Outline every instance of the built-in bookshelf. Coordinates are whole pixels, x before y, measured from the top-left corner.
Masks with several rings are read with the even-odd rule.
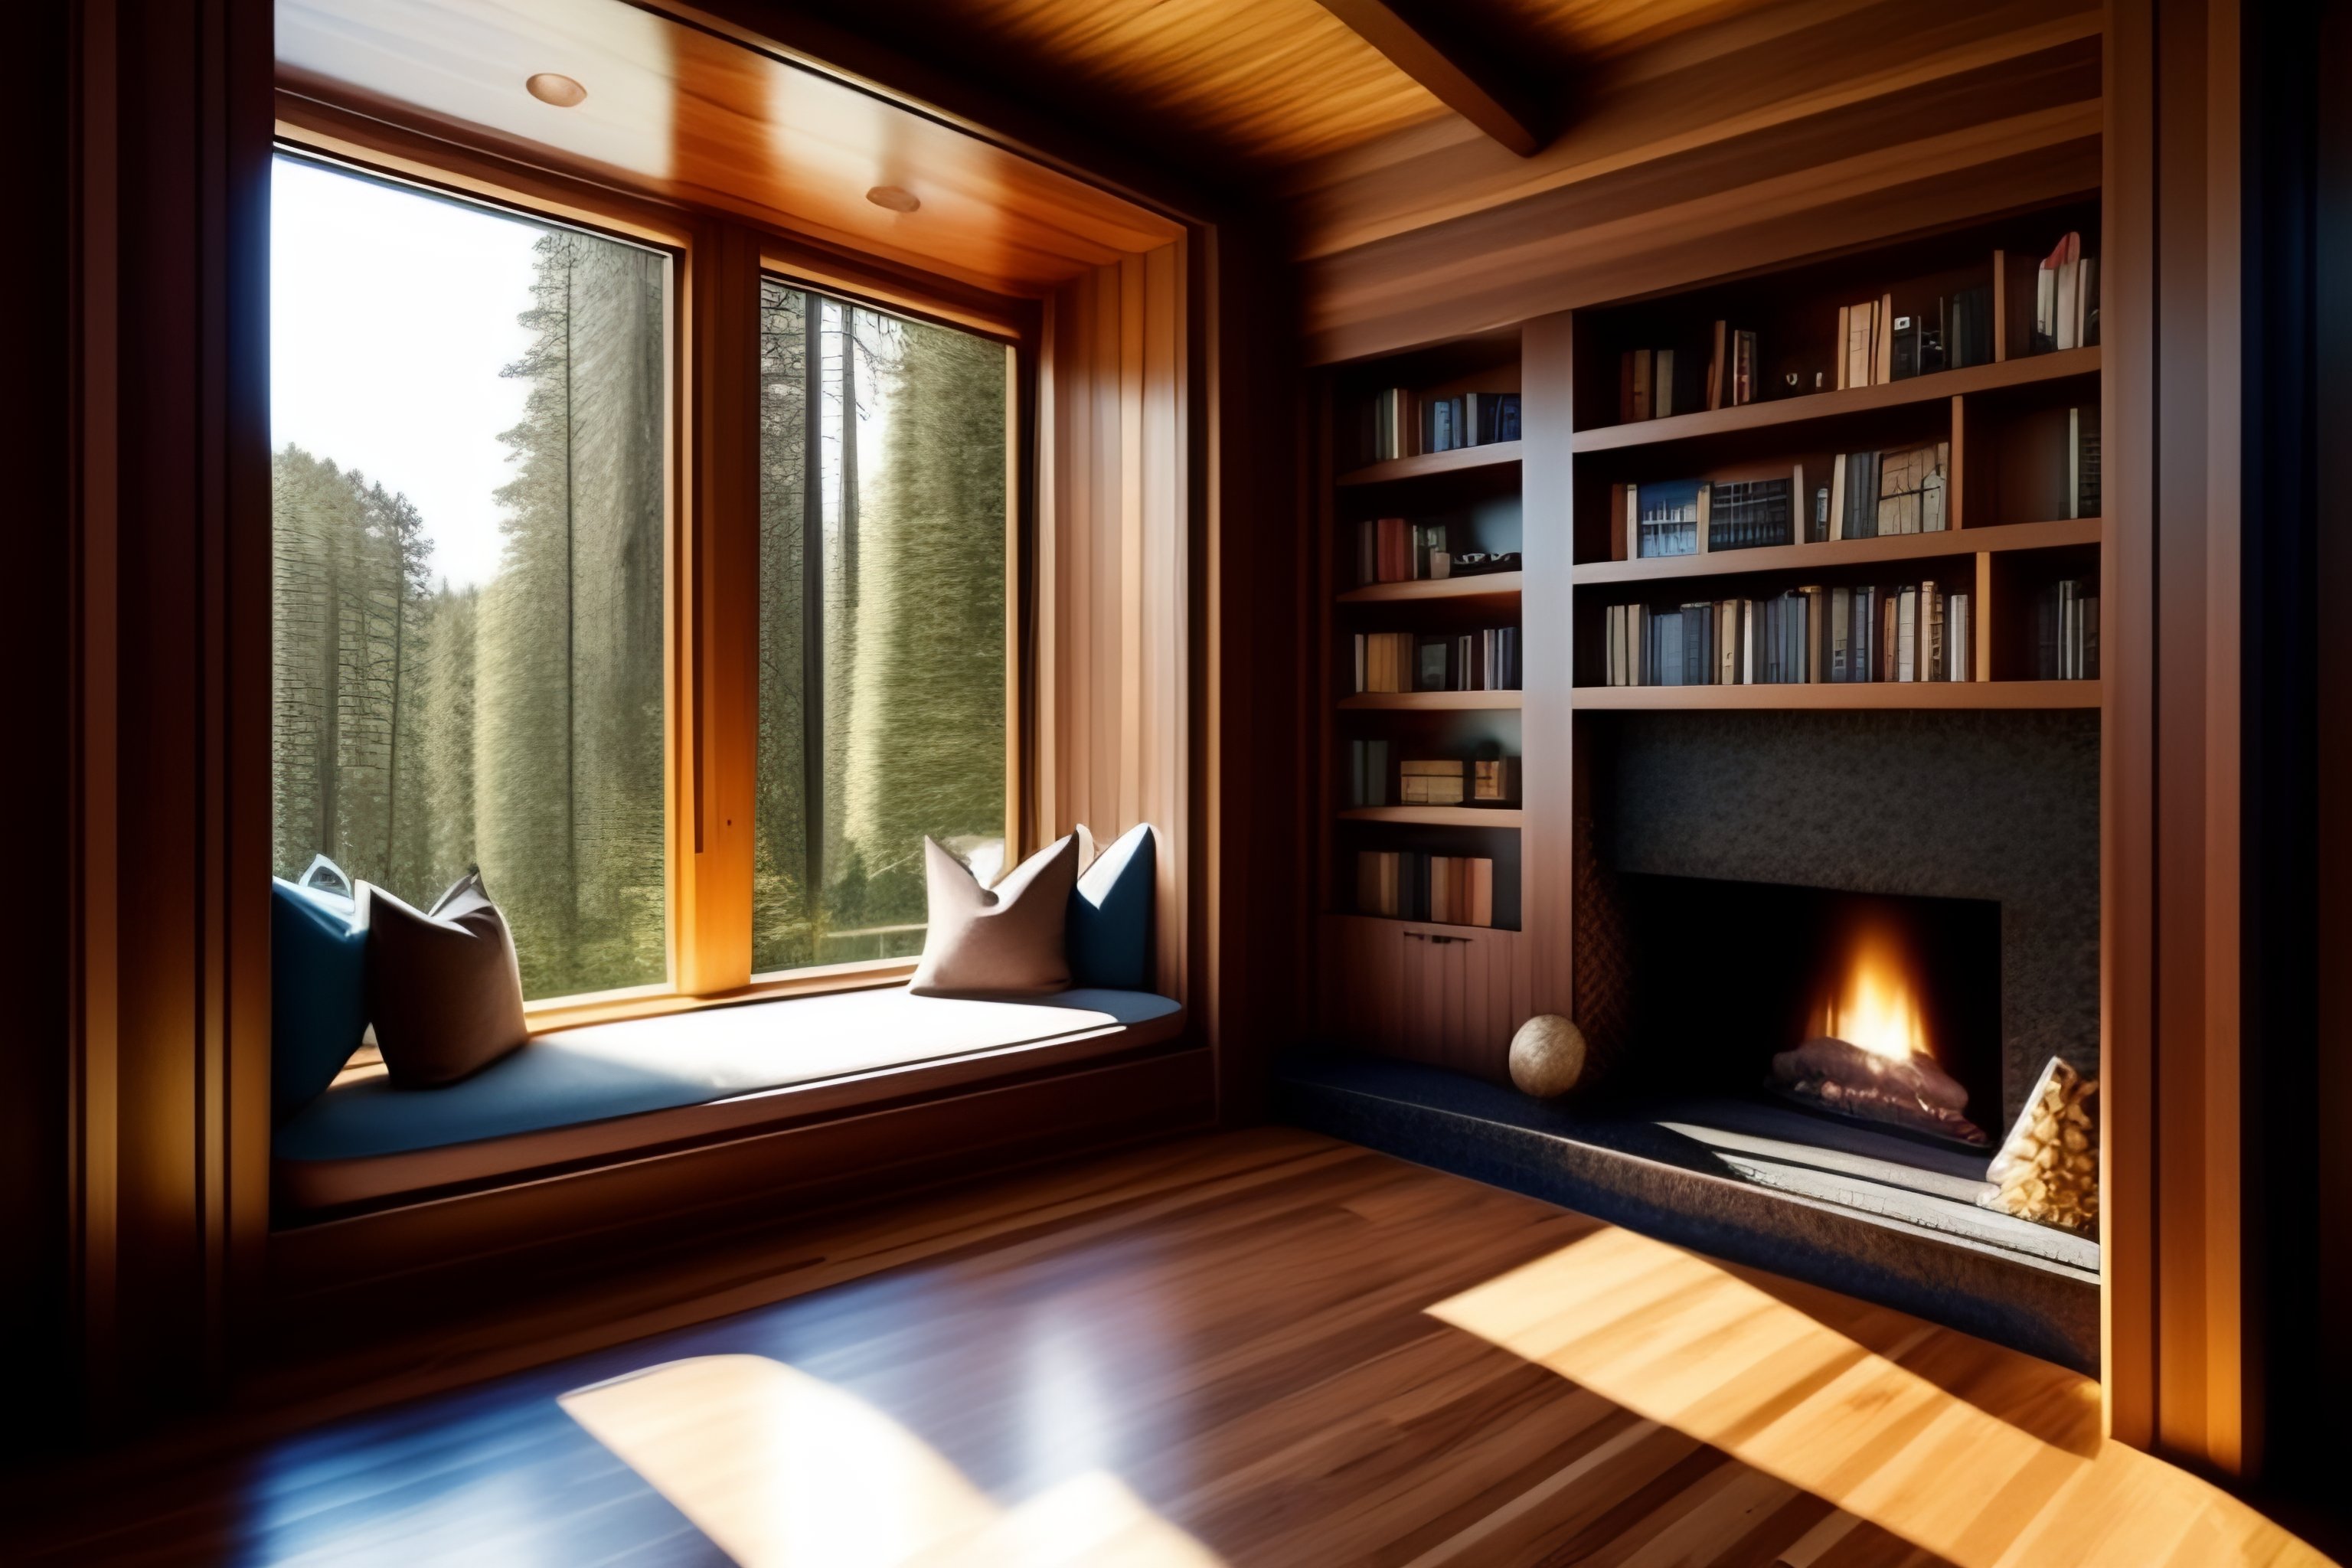
[[[2088,202],[1664,297],[1576,313],[1573,431],[1574,706],[1585,708],[1992,709],[2096,707],[2101,353],[2097,343],[2097,208]],[[1736,374],[1721,359],[1738,346]]]
[[[1323,784],[1318,849],[1325,928],[1318,950],[1328,1029],[1374,1044],[1396,1032],[1363,997],[1452,1033],[1514,1026],[1536,1004],[1565,1005],[1574,966],[1571,892],[1613,742],[1641,712],[1858,713],[2100,710],[2106,697],[2097,663],[2102,558],[2109,542],[2099,498],[2098,200],[2091,197],[1659,295],[1603,305],[1331,372],[1325,377],[1320,501]],[[1362,634],[1407,631],[1436,637],[1516,624],[1524,655],[1517,689],[1358,690]],[[1491,858],[1495,928],[1464,928],[1362,910],[1365,855]],[[1489,803],[1366,798],[1366,744],[1385,746],[1384,766],[1423,756],[1517,756],[1517,798]],[[1422,450],[1431,405],[1476,391],[1482,407],[1524,385],[1507,439]],[[1433,540],[1496,567],[1486,576],[1420,571]],[[1379,518],[1406,520],[1410,551],[1362,532]],[[1663,658],[1662,625],[1685,658]]]
[[[1326,977],[1377,971],[1402,1013],[1433,1021],[1440,994],[1495,996],[1498,1020],[1524,987],[1520,943],[1522,666],[1518,658],[1523,575],[1516,562],[1523,542],[1517,334],[1509,331],[1349,368],[1326,382],[1321,493],[1324,804],[1318,846]],[[1339,998],[1368,1024],[1375,1013]]]

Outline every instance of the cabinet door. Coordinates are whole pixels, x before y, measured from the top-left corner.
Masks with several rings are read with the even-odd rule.
[[[1438,972],[1447,987],[1444,1010],[1447,1026],[1442,1044],[1446,1066],[1498,1081],[1507,1080],[1509,1040],[1531,1012],[1531,982],[1524,933],[1507,931],[1478,931],[1457,934],[1458,941],[1444,947],[1448,956]]]
[[[1529,985],[1521,932],[1334,915],[1327,921],[1325,1030],[1338,1043],[1497,1080],[1507,1079],[1508,1039],[1528,1015]]]
[[[1524,1016],[1524,984],[1519,972],[1517,932],[1471,931],[1454,928],[1407,928],[1402,1011],[1406,1031],[1400,1053],[1417,1060],[1489,1079],[1506,1077],[1508,1040]]]

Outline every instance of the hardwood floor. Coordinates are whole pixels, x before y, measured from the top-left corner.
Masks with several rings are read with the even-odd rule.
[[[279,1373],[251,1409],[118,1458],[18,1480],[0,1507],[28,1536],[0,1554],[9,1562],[895,1564],[1589,1564],[1852,1568],[1884,1565],[2321,1563],[2322,1556],[2215,1489],[2141,1454],[2099,1442],[2095,1388],[2062,1370],[1885,1310],[1698,1258],[1545,1205],[1301,1132],[1263,1130],[1172,1142],[756,1239],[477,1329],[401,1339],[359,1334],[340,1358]],[[406,1393],[390,1408],[318,1418]]]

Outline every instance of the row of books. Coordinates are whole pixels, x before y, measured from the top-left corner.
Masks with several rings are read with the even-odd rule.
[[[2066,515],[2070,518],[2101,517],[2102,506],[2100,408],[2095,404],[2068,408],[2068,465]]]
[[[1793,497],[1803,492],[1803,467],[1798,464],[1790,479],[1668,481],[1612,486],[1612,508],[1623,518],[1626,555],[1630,558],[1673,556],[1793,543]]]
[[[1454,550],[1447,524],[1433,522],[1414,522],[1399,516],[1360,521],[1356,533],[1356,574],[1358,584],[1444,579],[1520,570],[1522,561],[1518,552],[1496,552]]]
[[[1478,927],[1494,926],[1494,867],[1491,858],[1434,855],[1419,851],[1359,851],[1356,909],[1360,914]]]
[[[1502,392],[1475,392],[1426,398],[1402,386],[1378,391],[1368,403],[1359,445],[1366,462],[1385,461],[1423,454],[1520,439],[1520,394]]]
[[[1423,404],[1422,451],[1439,452],[1519,439],[1520,436],[1520,398],[1518,393],[1472,393],[1426,399]]]
[[[1835,377],[1815,367],[1788,368],[1776,386],[1764,388],[1757,333],[1719,320],[1713,324],[1711,350],[1702,357],[1685,349],[1650,347],[1625,350],[1620,356],[1618,421],[1625,423],[1743,405],[1765,396],[1877,385],[1944,370],[1989,363],[1995,358],[1994,287],[1990,282],[1953,290],[1900,312],[1893,290],[1839,308],[1831,353]],[[2083,255],[2080,233],[2069,232],[2037,266],[2034,323],[2031,353],[2092,345],[2098,341],[2098,260]],[[1996,252],[1995,267],[2006,266],[2004,254]]]
[[[1516,626],[1447,634],[1393,632],[1355,634],[1353,640],[1354,691],[1361,693],[1458,690],[1512,690],[1520,689],[1519,634]]]
[[[1620,357],[1619,420],[1624,424],[1707,409],[1741,405],[1757,400],[1759,382],[1758,334],[1718,321],[1714,323],[1712,349],[1702,363],[1696,356],[1670,348],[1640,348],[1624,351]]]
[[[1907,447],[1837,455],[1832,460],[1830,485],[1817,488],[1806,538],[1814,542],[1942,531],[1949,527],[1949,443],[1937,442]]]
[[[1798,463],[1789,479],[1687,480],[1612,487],[1612,504],[1623,520],[1625,556],[1642,560],[1794,543],[1794,497],[1805,494],[1805,467]],[[1829,484],[1815,488],[1804,533],[1807,542],[1940,531],[1948,528],[1949,446],[1940,441],[1906,448],[1839,455],[1832,459]]]
[[[1988,283],[1937,297],[1932,305],[1897,313],[1893,293],[1840,308],[1836,331],[1836,386],[1841,389],[1882,384],[1940,371],[1989,363],[1994,358],[1991,287]]]
[[[1399,764],[1399,805],[1505,805],[1518,799],[1519,758],[1496,756],[1465,761],[1459,758],[1407,759]]]
[[[2037,266],[2033,352],[2050,352],[2094,345],[2099,342],[2098,258],[2083,256],[2080,233],[2069,231]]]
[[[1360,584],[1444,578],[1451,575],[1452,562],[1448,533],[1445,524],[1413,522],[1397,516],[1361,521],[1357,529],[1357,574]]]
[[[1624,521],[1625,551],[1631,559],[1684,555],[1792,542],[1790,497],[1805,493],[1805,466],[1798,464],[1790,480],[1687,480],[1612,487],[1612,502]],[[1803,537],[1808,542],[1941,531],[1950,528],[1950,444],[1938,442],[1895,449],[1839,454],[1832,460],[1830,482],[1813,489]],[[2064,516],[2096,517],[2101,511],[2101,450],[2098,407],[2084,405],[2069,408]]]
[[[1972,594],[1926,582],[1888,587],[1803,587],[1769,598],[1693,602],[1664,609],[1640,604],[1609,605],[1604,620],[1604,682],[1613,686],[1643,686],[1941,681],[1972,680],[1976,653]]]
[[[1992,288],[1981,285],[1937,297],[1930,306],[1897,314],[1892,292],[1839,309],[1833,349],[1836,388],[1874,385],[1948,369],[1990,363],[1993,357]],[[1668,347],[1625,350],[1620,356],[1619,421],[1625,424],[1705,409],[1739,406],[1765,396],[1758,334],[1717,320],[1701,376],[1695,356]],[[1790,370],[1773,394],[1785,396],[1829,389],[1829,376],[1821,371]]]
[[[1391,741],[1376,738],[1372,739],[1353,739],[1349,742],[1349,778],[1347,799],[1349,805],[1361,807],[1384,807],[1394,803],[1393,781],[1394,773]]]
[[[2088,679],[2099,677],[2098,630],[2100,602],[2095,584],[2084,579],[2067,579],[2043,586],[2037,595],[2037,678],[2043,679]]]
[[[1520,759],[1496,755],[1466,760],[1459,758],[1421,758],[1395,761],[1391,742],[1381,737],[1349,740],[1349,804],[1354,806],[1506,805],[1519,799]]]

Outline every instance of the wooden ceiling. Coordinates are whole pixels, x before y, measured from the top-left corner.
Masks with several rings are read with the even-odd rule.
[[[1309,360],[1351,359],[1882,237],[2080,195],[2099,182],[2103,11],[2098,0],[278,0],[281,84],[345,109],[434,122],[521,159],[549,153],[646,192],[730,209],[827,243],[1003,292],[1035,295],[1103,262],[1169,243],[1178,212],[1215,220],[1254,211],[1277,228],[1297,263]],[[550,109],[520,88],[541,69],[579,77],[591,95],[577,110]],[[902,216],[864,199],[880,184],[913,189],[923,207]]]
[[[278,0],[277,41],[280,88],[335,106],[444,133],[521,161],[590,172],[625,190],[732,211],[808,237],[1002,292],[1033,296],[1097,266],[1165,246],[1181,233],[1180,225],[1052,166],[879,94],[756,49],[731,37],[615,0]],[[541,71],[571,76],[588,89],[577,108],[551,107],[525,91],[525,79]],[[917,212],[892,211],[866,198],[875,186],[900,186],[920,198]]]
[[[793,6],[772,5],[778,27],[789,27],[788,11],[808,11],[919,58],[986,70],[1002,88],[1045,103],[1198,177],[1247,188],[1272,189],[1296,166],[1414,126],[1456,118],[1444,102],[1342,18],[1383,9],[1446,40],[1474,68],[1535,103],[1548,131],[1568,117],[1578,78],[1595,66],[1722,16],[1756,8],[1763,0],[1383,0],[1374,7],[1332,0],[804,0]]]

